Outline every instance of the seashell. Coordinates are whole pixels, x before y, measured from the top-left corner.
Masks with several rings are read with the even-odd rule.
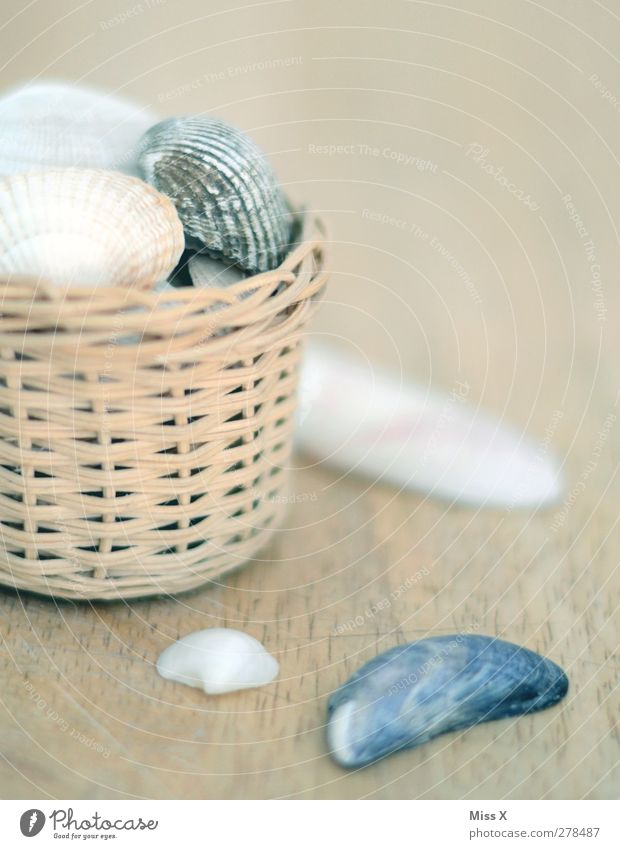
[[[187,635],[164,650],[157,661],[157,671],[164,678],[202,689],[209,695],[213,695],[262,686],[270,682],[277,676],[279,669],[278,661],[267,652],[260,642],[244,632],[225,628],[210,628]]]
[[[553,662],[525,648],[493,638],[477,635],[453,635],[421,640],[386,651],[363,666],[331,696],[328,705],[327,739],[332,756],[339,764],[349,768],[360,767],[403,749],[416,747],[442,734],[467,728],[483,722],[534,712],[549,707],[562,699],[568,690],[568,680],[562,669]]]
[[[182,227],[172,203],[141,180],[114,172],[70,168],[42,170],[0,178],[0,274],[41,277],[59,284],[96,285],[132,285],[147,287],[169,274],[176,264],[184,245]]]
[[[301,376],[299,413],[296,437],[298,447],[320,461],[343,471],[363,474],[376,480],[451,501],[488,507],[522,508],[547,504],[557,500],[562,490],[560,473],[552,456],[516,431],[467,402],[467,383],[456,383],[450,393],[435,392],[426,387],[374,369],[367,361],[342,355],[339,350],[315,344],[307,348]]]
[[[258,146],[243,133],[218,119],[203,117],[176,118],[161,122],[146,133],[139,158],[139,166],[145,179],[173,200],[184,226],[189,246],[254,272],[274,269],[282,260],[290,240],[291,224],[290,210],[273,172]]]
[[[124,99],[83,86],[51,82],[41,82],[17,88],[0,100],[0,174],[12,174],[43,167],[80,167],[110,169],[136,173],[137,144],[144,133],[158,118],[150,111]]]
[[[190,258],[188,263],[189,273],[194,286],[199,288],[210,287],[225,287],[246,280],[246,274],[238,267],[206,255],[197,253]]]

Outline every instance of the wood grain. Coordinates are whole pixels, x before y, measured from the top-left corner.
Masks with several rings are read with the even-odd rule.
[[[308,458],[298,458],[286,525],[259,561],[191,595],[120,604],[59,604],[6,591],[0,595],[0,795],[22,798],[611,798],[620,791],[619,688],[619,372],[620,170],[617,155],[617,110],[592,79],[593,74],[619,99],[617,68],[620,22],[604,4],[467,0],[462,3],[257,3],[234,10],[222,0],[159,4],[121,24],[112,19],[127,7],[125,0],[77,6],[73,0],[31,7],[9,0],[5,11],[6,84],[41,75],[85,80],[136,97],[165,114],[214,113],[249,131],[268,153],[290,195],[327,220],[333,241],[331,285],[313,329],[336,343],[359,347],[373,360],[440,389],[467,380],[471,401],[513,423],[562,461],[567,502],[544,512],[478,511],[436,502],[314,466]],[[567,669],[571,688],[564,703],[548,711],[448,735],[358,772],[343,772],[327,756],[324,735],[326,698],[355,668],[381,650],[420,636],[470,630],[509,639],[546,654]],[[160,651],[179,635],[214,625],[240,627],[263,641],[281,662],[281,676],[268,688],[215,698],[158,678],[153,666]],[[487,150],[486,161],[539,206],[534,210],[490,175],[469,152],[473,142]],[[593,261],[566,204],[569,194],[593,243],[602,279],[602,297],[592,288]],[[388,157],[386,150],[431,163],[426,170]],[[321,152],[321,145],[343,145],[340,153]]]
[[[174,599],[88,605],[52,602],[8,593],[2,596],[2,794],[9,797],[104,798],[114,797],[183,798],[394,798],[548,798],[613,796],[619,779],[616,721],[618,706],[617,609],[618,583],[609,559],[591,557],[617,519],[616,511],[598,510],[599,539],[548,541],[548,517],[508,517],[451,509],[377,486],[360,498],[360,483],[346,480],[334,488],[329,473],[312,468],[298,475],[295,494],[312,498],[290,511],[288,527],[265,557],[219,585]],[[572,687],[565,703],[545,713],[495,723],[443,738],[358,772],[344,773],[327,758],[324,739],[325,702],[330,691],[364,661],[387,647],[433,633],[492,633],[546,653],[568,670]],[[280,679],[263,689],[214,698],[159,678],[152,667],[160,651],[172,640],[193,630],[217,625],[242,628],[262,640],[281,662]],[[578,522],[592,506],[575,507]]]

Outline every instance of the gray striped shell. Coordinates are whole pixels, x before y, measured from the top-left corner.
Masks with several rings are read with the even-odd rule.
[[[143,138],[138,162],[142,174],[147,181],[173,200],[184,227],[187,245],[253,272],[266,271],[277,267],[283,258],[290,240],[291,218],[289,207],[272,170],[259,147],[243,133],[218,119],[203,117],[169,119],[152,127]]]

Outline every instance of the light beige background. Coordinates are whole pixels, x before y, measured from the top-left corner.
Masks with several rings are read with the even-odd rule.
[[[609,797],[618,795],[618,533],[619,245],[620,13],[610,0],[506,0],[453,3],[277,0],[238,6],[206,0],[115,2],[4,2],[0,34],[3,84],[51,77],[92,83],[145,102],[164,115],[203,112],[220,116],[244,128],[266,149],[291,197],[323,215],[331,232],[333,281],[314,329],[420,381],[449,389],[458,380],[469,382],[471,399],[514,423],[563,460],[568,501],[547,513],[515,515],[453,508],[311,467],[298,471],[288,529],[258,562],[221,585],[182,599],[93,609],[6,595],[0,599],[3,668],[2,791],[6,796],[292,797]],[[395,643],[422,635],[472,629],[524,643],[565,664],[572,682],[566,704],[545,714],[479,727],[350,775],[326,759],[322,727],[326,695],[364,660]],[[159,680],[150,666],[171,637],[214,624],[244,627],[279,655],[283,677],[272,688],[213,701]],[[587,237],[570,220],[569,194]],[[364,626],[338,630],[362,612]],[[378,613],[366,612],[387,597],[391,603]],[[500,168],[511,189],[494,178]]]

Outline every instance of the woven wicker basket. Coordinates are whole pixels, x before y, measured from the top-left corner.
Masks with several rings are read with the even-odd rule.
[[[181,289],[160,294],[119,287],[72,289],[65,295],[50,285],[25,281],[3,283],[0,311],[0,582],[9,586],[73,599],[116,599],[185,591],[244,563],[263,547],[276,527],[287,497],[281,497],[291,446],[301,333],[326,282],[319,222],[304,220],[299,243],[277,270],[252,277],[225,289]]]

